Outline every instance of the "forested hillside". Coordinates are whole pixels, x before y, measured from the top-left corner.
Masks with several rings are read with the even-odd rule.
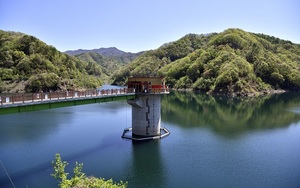
[[[111,76],[113,73],[132,61],[144,52],[133,53],[129,52],[125,52],[114,47],[109,47],[111,48],[103,48],[88,50],[78,49],[80,50],[71,50],[64,52],[67,54],[74,56],[83,61],[100,65],[104,73],[102,79],[103,77],[104,82],[108,83],[112,83]]]
[[[233,96],[238,95],[249,95],[272,92],[277,90],[300,91],[300,45],[271,36],[251,33],[238,29],[228,29],[221,33],[214,33],[203,35],[189,34],[176,41],[165,44],[158,49],[134,54],[121,51],[115,48],[101,48],[96,51],[91,51],[71,56],[60,52],[53,47],[46,44],[35,37],[15,32],[8,32],[0,30],[0,92],[27,92],[86,89],[99,87],[104,81],[110,83],[112,79],[114,84],[121,85],[126,83],[128,76],[164,76],[170,86],[176,89],[183,89],[187,88],[208,93],[221,93]]]
[[[109,47],[111,48],[103,48],[88,50],[78,49],[80,50],[69,50],[64,53],[75,56],[82,54],[91,53],[96,53],[101,55],[105,59],[112,62],[112,63],[123,64],[127,64],[132,61],[137,57],[143,53],[144,52],[133,53],[129,52],[125,52],[114,47]],[[101,63],[100,61],[99,63]]]
[[[69,90],[75,90],[93,88],[99,87],[102,83],[102,78],[107,76],[99,65],[94,62],[81,61],[79,59],[60,52],[53,47],[46,44],[35,37],[16,32],[8,32],[0,30],[0,92],[33,92],[42,91]]]
[[[185,88],[211,93],[223,93],[229,95],[245,95],[271,92],[275,90],[281,90],[300,91],[300,45],[263,34],[254,34],[238,29],[229,29],[219,34],[215,33],[204,35],[189,34],[178,40],[164,45],[156,50],[148,51],[114,74],[114,84],[124,84],[129,76],[165,76],[171,87],[180,89]]]
[[[120,61],[119,61],[112,57],[107,57],[103,56],[98,53],[92,51],[92,52],[81,53],[81,54],[76,55],[74,56],[81,60],[89,63],[90,64],[95,66],[96,64],[100,65],[101,68],[103,73],[102,75],[103,80],[107,83],[109,83],[111,82],[111,78],[110,76],[117,70],[118,70],[125,65]]]

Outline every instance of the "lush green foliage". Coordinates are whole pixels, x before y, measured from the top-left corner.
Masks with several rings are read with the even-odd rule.
[[[136,58],[135,54],[123,53],[119,56],[120,51],[112,48],[114,54],[127,61],[134,57],[133,61],[125,66],[113,57],[105,56],[95,52],[84,53],[73,56],[61,53],[53,47],[47,45],[34,37],[20,33],[0,31],[0,92],[17,92],[26,90],[27,92],[57,90],[94,88],[102,84],[102,80],[108,83],[113,79],[113,84],[121,85],[126,83],[128,76],[165,76],[170,86],[178,89],[189,88],[211,93],[222,93],[230,95],[246,95],[272,91],[277,89],[281,90],[300,91],[300,45],[262,34],[255,34],[236,29],[229,29],[221,33],[215,33],[204,35],[189,34],[176,41],[165,44],[156,50],[147,51]],[[102,53],[111,53],[107,51]]]
[[[118,71],[112,76],[114,81],[113,84],[120,85],[126,83],[127,77],[132,76],[159,76],[163,74],[160,70],[169,64],[186,56],[198,48],[205,44],[209,37],[205,37],[204,35],[196,35],[190,34],[177,41],[171,43],[165,44],[156,50],[147,51],[123,68]]]
[[[68,164],[66,161],[62,161],[60,154],[56,154],[55,156],[55,160],[52,161],[52,165],[54,169],[54,173],[50,175],[59,180],[60,180],[59,185],[62,188],[78,187],[83,188],[116,188],[120,187],[124,188],[127,187],[127,182],[114,183],[112,179],[108,180],[106,180],[102,178],[88,177],[82,172],[83,166],[83,164],[81,163],[76,162],[75,168],[73,170],[73,175],[74,176],[69,179],[68,180],[69,174],[70,173],[65,172],[65,169]]]
[[[107,82],[111,82],[110,77],[113,73],[115,71],[121,68],[124,64],[112,57],[107,57],[103,56],[98,53],[94,52],[86,52],[88,53],[84,53],[76,55],[74,56],[77,57],[79,59],[88,63],[88,67],[90,67],[88,73],[100,76],[102,75],[102,78]],[[96,66],[97,64],[101,66]]]
[[[125,67],[114,74],[114,84],[124,84],[128,76],[165,76],[169,85],[174,88],[191,88],[205,92],[216,93],[222,93],[230,95],[243,95],[254,94],[271,91],[277,89],[296,91],[300,91],[300,45],[294,44],[289,41],[285,41],[271,36],[246,32],[239,29],[230,29],[218,34],[198,35],[190,34],[174,42],[164,45],[156,50],[146,52]]]
[[[101,79],[103,74],[100,66],[93,62],[80,61],[79,59],[60,52],[53,47],[46,44],[34,37],[20,33],[0,31],[0,92],[21,92],[25,90],[28,92],[72,89],[70,90],[90,88],[95,88],[101,85],[102,81]]]
[[[105,59],[109,61],[114,64],[115,63],[125,65],[123,64],[127,64],[134,60],[134,59],[143,53],[144,52],[133,53],[129,52],[125,52],[120,50],[115,47],[111,47],[109,48],[103,48],[88,50],[82,50],[82,49],[71,51],[73,50],[66,51],[67,54],[77,56],[81,54],[95,53],[100,55]],[[98,62],[101,64],[101,61]]]
[[[116,71],[120,69],[124,66],[132,61],[144,52],[133,53],[127,52],[125,52],[113,47],[109,48],[104,48],[89,50],[84,50],[66,51],[65,53],[70,54],[68,55],[73,55],[79,59],[89,63],[98,64],[100,65],[103,72],[102,76],[103,80],[107,83],[111,83],[112,81],[111,75]]]

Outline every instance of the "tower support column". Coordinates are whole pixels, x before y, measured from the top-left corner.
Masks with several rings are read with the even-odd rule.
[[[169,94],[169,89],[166,87],[164,78],[160,77],[159,78],[151,77],[132,77],[128,79],[128,89],[132,89],[135,93],[135,99],[126,101],[132,106],[132,128],[126,128],[123,133],[122,138],[125,138],[135,140],[144,140],[157,139],[162,138],[169,135],[171,133],[165,128],[161,128],[161,94]],[[126,134],[129,132],[133,133],[130,135]]]
[[[161,106],[160,95],[139,95],[137,100],[129,100],[128,103],[132,105],[132,134],[135,136],[140,136],[145,137],[152,136],[156,136],[160,135],[161,123]]]

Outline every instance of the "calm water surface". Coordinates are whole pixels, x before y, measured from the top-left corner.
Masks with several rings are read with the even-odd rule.
[[[57,187],[58,182],[49,175],[53,172],[51,163],[56,153],[60,153],[63,160],[70,162],[67,170],[71,172],[76,161],[84,163],[83,171],[87,174],[108,179],[112,177],[115,181],[124,180],[129,182],[129,187],[300,187],[300,94],[286,94],[263,97],[256,99],[230,99],[190,93],[173,93],[162,97],[162,125],[170,130],[171,135],[161,140],[136,143],[121,139],[122,130],[131,125],[131,108],[125,101],[104,103],[47,110],[31,113],[14,114],[0,116],[0,158],[16,187]],[[2,166],[0,164],[0,187],[8,188],[12,186]]]

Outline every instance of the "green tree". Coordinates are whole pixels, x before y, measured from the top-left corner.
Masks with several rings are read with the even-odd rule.
[[[76,162],[75,167],[73,170],[73,175],[69,180],[69,173],[65,172],[65,169],[68,164],[66,161],[62,161],[60,154],[56,154],[55,156],[55,160],[52,161],[52,165],[54,169],[54,172],[50,175],[53,177],[58,180],[59,180],[59,186],[62,188],[78,187],[83,188],[123,188],[127,187],[127,182],[120,181],[119,183],[114,183],[112,179],[108,180],[106,180],[102,178],[88,177],[82,171],[83,167],[83,163],[80,163]]]
[[[95,63],[89,64],[76,58],[60,52],[53,47],[48,45],[34,37],[20,33],[12,32],[7,32],[0,30],[0,76],[3,82],[3,88],[6,92],[13,91],[12,88],[21,88],[18,90],[30,92],[56,90],[63,90],[67,88],[78,89],[86,89],[95,88],[101,86],[103,77],[100,65]],[[73,85],[69,87],[61,85],[61,81],[70,79],[74,79]],[[83,81],[83,78],[88,77],[88,81]]]
[[[57,75],[54,73],[41,73],[43,74],[34,75],[30,77],[26,86],[25,89],[28,92],[36,92],[45,91],[43,92],[53,91],[57,90],[58,87],[60,82],[58,75]]]

